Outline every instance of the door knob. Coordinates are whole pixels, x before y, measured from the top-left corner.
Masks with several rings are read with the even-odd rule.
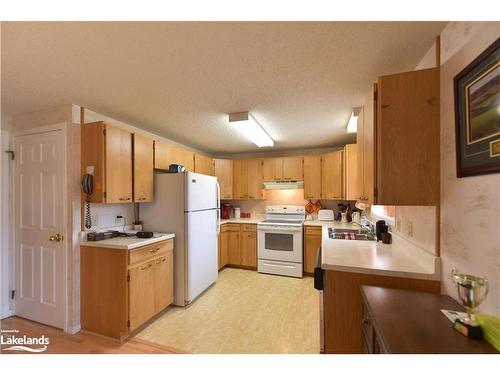
[[[56,234],[51,236],[49,236],[49,241],[52,241],[59,242],[63,240],[63,236],[59,233]]]

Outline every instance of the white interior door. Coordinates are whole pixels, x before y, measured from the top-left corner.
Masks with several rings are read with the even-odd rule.
[[[22,317],[64,329],[64,239],[59,237],[64,234],[64,199],[65,195],[64,178],[64,135],[61,129],[34,134],[14,136],[15,159],[14,164],[14,214],[15,218],[14,233],[15,298],[14,302],[15,314]]]

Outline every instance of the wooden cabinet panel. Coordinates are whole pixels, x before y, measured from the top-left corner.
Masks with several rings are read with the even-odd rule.
[[[343,198],[343,150],[341,150],[322,155],[322,199],[334,199],[338,200]]]
[[[227,231],[222,230],[224,225],[222,225],[221,228],[221,233],[219,234],[218,243],[218,268],[219,270],[226,266],[228,262],[228,242],[229,236]]]
[[[248,185],[247,190],[249,199],[261,199],[263,196],[262,192],[263,186],[263,182],[262,161],[259,159],[247,159],[247,183]]]
[[[430,292],[440,294],[440,281],[415,279],[396,277],[326,270],[324,274],[323,313],[324,319],[325,354],[362,354],[362,299],[359,285],[370,285],[390,288]]]
[[[199,154],[195,153],[194,156],[194,172],[212,176],[214,175],[213,160],[212,158]]]
[[[167,143],[155,139],[154,144],[154,169],[168,170],[169,168],[167,152]]]
[[[155,285],[154,266],[154,261],[149,261],[151,262],[144,263],[129,269],[130,280],[129,283],[129,312],[130,330],[132,331],[137,328],[155,314],[155,289],[153,286]]]
[[[228,264],[237,265],[241,265],[241,261],[240,238],[239,240],[240,234],[239,229],[236,231],[230,229],[227,233],[227,252],[228,256],[227,260]]]
[[[256,231],[241,231],[240,236],[241,265],[247,267],[257,267],[257,235]]]
[[[133,161],[134,169],[134,202],[153,202],[153,174],[154,164],[153,160],[154,156],[154,142],[152,139],[136,133],[133,137],[134,145],[133,151],[134,155]]]
[[[173,252],[169,251],[166,255],[157,257],[154,262],[154,287],[155,291],[154,296],[154,313],[155,315],[173,302]]]
[[[82,178],[87,172],[87,167],[94,167],[93,180],[93,194],[89,197],[91,203],[105,203],[106,199],[104,195],[106,186],[105,185],[106,166],[105,163],[105,124],[102,122],[96,122],[92,123],[88,123],[81,126],[81,170]]]
[[[321,199],[321,155],[309,155],[304,157],[304,199]]]
[[[347,144],[344,148],[344,161],[343,165],[344,169],[344,199],[349,200],[357,200],[359,197],[358,189],[357,152],[357,144]]]
[[[233,193],[234,199],[248,199],[248,160],[244,159],[233,160]]]
[[[119,339],[126,338],[129,330],[127,326],[128,314],[128,299],[127,266],[128,262],[127,252],[121,249],[103,248],[80,246],[80,296],[81,326],[84,330]]]
[[[358,121],[357,144],[357,174],[358,178],[357,185],[357,195],[356,199],[369,204],[374,204],[374,189],[375,185],[374,168],[375,164],[374,145],[374,113],[375,99],[374,95],[376,88],[375,84],[365,99],[364,104],[359,114]]]
[[[173,240],[168,240],[135,249],[130,252],[119,249],[81,246],[80,278],[81,292],[81,313],[82,328],[89,331],[123,340],[133,331],[173,302]]]
[[[304,232],[305,236],[304,245],[304,273],[314,274],[314,265],[317,249],[321,247],[321,237],[322,227],[312,227],[306,226]]]
[[[158,139],[155,143],[155,168],[160,169],[168,170],[170,164],[177,164],[184,165],[188,171],[194,171],[194,152],[188,150],[184,148],[168,142],[164,141],[158,141]]]
[[[377,204],[396,205],[436,205],[439,201],[439,118],[440,114],[439,95],[439,68],[433,68],[379,77],[377,87],[376,132],[375,136],[376,144],[376,181],[377,193],[376,200]]]
[[[220,186],[220,193],[221,199],[233,199],[233,161],[226,159],[214,159],[214,175],[216,176]]]
[[[299,156],[292,157],[283,157],[282,160],[282,178],[285,180],[293,180],[291,181],[303,180],[304,176],[303,169],[303,157]]]
[[[132,134],[126,130],[112,125],[106,124],[105,129],[105,135],[106,185],[106,203],[123,203],[132,202]]]
[[[277,181],[282,180],[283,176],[283,158],[267,158],[263,160],[263,175],[264,181]]]

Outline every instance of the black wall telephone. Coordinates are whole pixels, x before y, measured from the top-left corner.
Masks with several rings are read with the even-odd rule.
[[[81,184],[83,192],[84,193],[86,194],[86,202],[85,223],[85,227],[86,229],[90,229],[92,227],[92,223],[90,209],[90,195],[92,195],[93,191],[93,175],[89,174],[85,174],[82,179]]]

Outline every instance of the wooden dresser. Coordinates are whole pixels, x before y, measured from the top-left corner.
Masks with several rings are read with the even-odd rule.
[[[453,329],[452,324],[439,309],[449,309],[459,311],[465,311],[455,300],[448,296],[429,293],[391,289],[364,285],[360,287],[363,303],[362,334],[364,354],[465,354],[498,353],[490,344],[483,340],[469,339]]]

